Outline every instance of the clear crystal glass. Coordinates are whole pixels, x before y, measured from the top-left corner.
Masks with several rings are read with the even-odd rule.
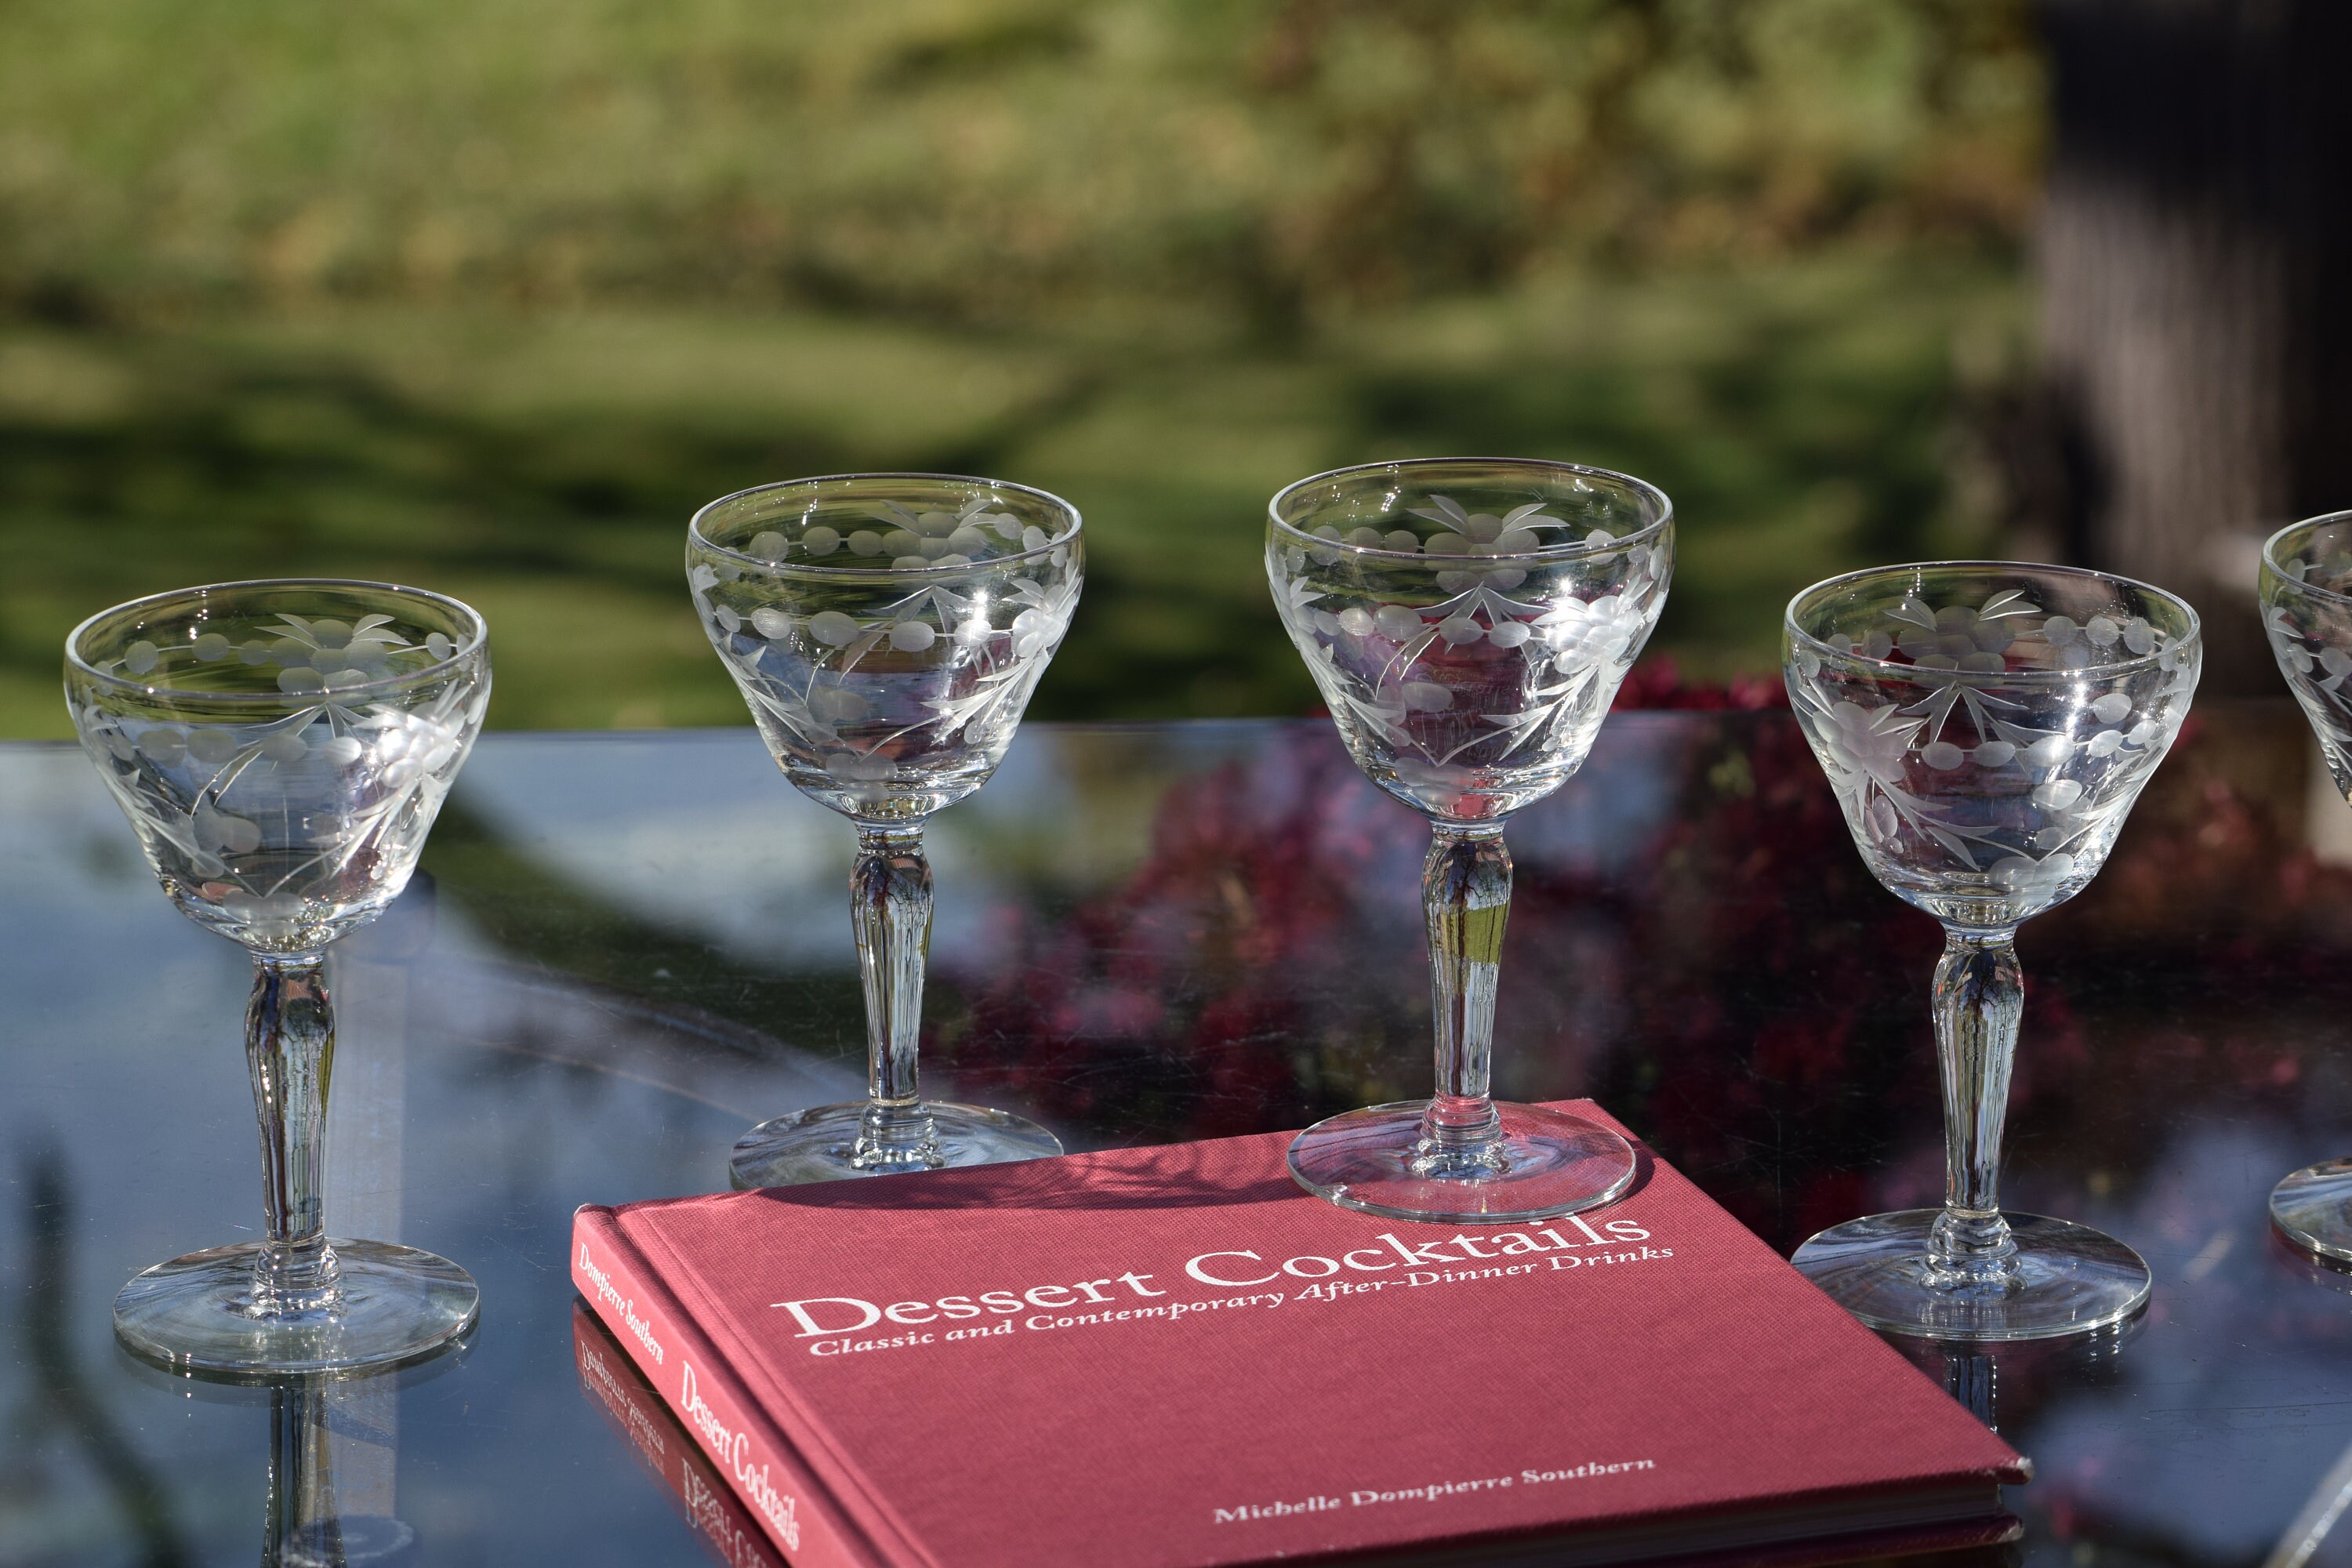
[[[1001,1110],[920,1099],[917,1052],[933,891],[920,835],[929,816],[982,787],[1003,759],[1031,695],[1067,628],[1084,578],[1080,517],[1065,500],[992,479],[867,473],[797,480],[754,489],[709,503],[690,522],[686,567],[701,621],[779,765],[798,789],[852,820],[859,836],[851,906],[867,1012],[870,1091],[866,1101],[808,1109],[754,1127],[736,1146],[730,1165],[738,1186],[764,1186],[1034,1158],[1061,1152],[1046,1130]]]
[[[1624,475],[1568,464],[1517,459],[1432,459],[1370,465],[1317,476],[1288,487],[1272,500],[1265,562],[1276,606],[1357,763],[1379,786],[1431,819],[1433,838],[1423,878],[1436,1027],[1434,1097],[1366,1108],[1318,1122],[1293,1142],[1288,1164],[1300,1184],[1334,1203],[1379,1215],[1449,1223],[1529,1219],[1588,1209],[1622,1194],[1635,1173],[1632,1150],[1614,1131],[1581,1119],[1490,1098],[1493,1011],[1512,880],[1503,826],[1511,814],[1555,791],[1584,762],[1617,689],[1663,610],[1673,563],[1672,505],[1657,489]]]
[[[132,1279],[114,1302],[117,1332],[133,1351],[178,1370],[224,1375],[344,1372],[408,1360],[453,1342],[476,1319],[477,1289],[462,1268],[431,1254],[385,1242],[326,1238],[322,1222],[323,1134],[334,1026],[323,970],[326,945],[374,918],[406,886],[429,828],[480,727],[491,684],[485,626],[474,610],[437,594],[363,582],[272,581],[177,590],[109,609],[83,623],[67,640],[64,689],[79,739],[130,821],[165,892],[188,918],[252,952],[257,972],[247,1022],[248,1064],[260,1120],[267,1237],[176,1258]]]
[[[2259,594],[2264,625],[2280,669],[2315,732],[2336,790],[2352,802],[2352,694],[2345,689],[2352,671],[2352,512],[2338,512],[2297,522],[2271,536],[2263,552]],[[2273,1224],[2287,1239],[2312,1252],[2342,1262],[2352,1262],[2352,1158],[2335,1158],[2295,1171],[2276,1184],[2269,1203]]]
[[[2132,805],[2185,721],[2201,662],[2198,617],[2181,600],[2145,584],[2081,570],[2001,563],[1941,563],[1872,569],[1823,582],[1794,598],[1784,621],[1784,674],[1797,717],[1836,795],[1863,860],[1888,890],[1943,922],[1947,946],[1935,975],[1932,1006],[1946,1104],[1948,1180],[1945,1207],[1867,1216],[1822,1231],[1796,1252],[1794,1264],[1864,1321],[1885,1331],[1957,1342],[2012,1341],[2084,1332],[2117,1324],[2146,1303],[2150,1279],[2144,1261],[2126,1245],[2070,1221],[2000,1211],[1997,1196],[2004,1115],[2024,991],[2012,940],[2019,923],[2073,897],[2098,873]]]

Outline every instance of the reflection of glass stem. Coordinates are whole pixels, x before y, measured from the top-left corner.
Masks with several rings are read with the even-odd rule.
[[[271,1389],[271,1448],[268,1464],[264,1568],[309,1568],[315,1563],[341,1563],[345,1560],[335,1499],[327,1421],[327,1379],[309,1376]]]
[[[859,1169],[887,1171],[936,1168],[943,1163],[934,1121],[919,1101],[918,1057],[922,997],[933,903],[931,872],[921,845],[921,824],[858,826],[859,847],[851,879],[853,919],[866,1012],[869,1055],[869,1100],[852,1157]]]
[[[247,1017],[248,1062],[259,1122],[268,1236],[257,1259],[254,1293],[247,1310],[257,1318],[333,1311],[340,1307],[339,1264],[325,1237],[323,1222],[324,1127],[333,1050],[332,1014],[320,954],[257,954],[255,981]]]
[[[1954,1350],[1944,1352],[1944,1383],[1947,1392],[1990,1428],[1998,1431],[1997,1413],[1998,1365],[1991,1354]]]
[[[1499,1119],[1491,1100],[1492,1030],[1500,955],[1512,888],[1512,864],[1498,823],[1472,826],[1441,822],[1433,826],[1433,843],[1424,866],[1423,892],[1432,977],[1435,1048],[1435,1092],[1425,1115],[1412,1163],[1416,1174],[1474,1179],[1502,1170]]]
[[[1927,1263],[1928,1284],[1948,1289],[2005,1289],[2017,1280],[2014,1240],[1999,1209],[1998,1184],[2006,1106],[2023,996],[2021,973],[2012,943],[2014,928],[1988,931],[1947,927],[1947,944],[1934,978],[1933,1006],[1945,1101],[1948,1180],[1945,1208],[1933,1224]]]
[[[389,1512],[396,1444],[386,1418],[397,1395],[394,1384],[378,1380],[343,1381],[317,1375],[272,1381],[270,1443],[262,1568],[361,1568],[366,1564],[414,1561],[415,1530]]]

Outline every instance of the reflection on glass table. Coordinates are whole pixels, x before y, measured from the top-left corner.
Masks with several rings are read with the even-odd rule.
[[[416,1530],[391,1511],[397,1490],[399,1373],[348,1380],[308,1375],[275,1381],[264,1386],[268,1431],[261,1560],[266,1568],[382,1568],[426,1560]]]
[[[328,1225],[464,1258],[481,1287],[482,1323],[460,1361],[396,1392],[397,1483],[364,1510],[406,1524],[421,1563],[699,1563],[710,1553],[580,1390],[565,1251],[574,1205],[725,1189],[731,1142],[777,1106],[857,1097],[862,996],[838,902],[853,850],[830,814],[777,787],[772,761],[746,731],[628,736],[488,736],[467,764],[409,892],[337,958],[338,1054]],[[2032,984],[2011,1092],[2003,1200],[2100,1228],[2147,1259],[2154,1295],[2133,1336],[2087,1363],[1995,1361],[1995,1418],[2038,1471],[2009,1501],[2028,1526],[2022,1561],[2261,1562],[2318,1497],[2349,1443],[2331,1413],[2352,1405],[2352,1292],[2268,1240],[2267,1189],[2280,1173],[2352,1147],[2352,816],[2314,774],[2309,731],[2283,697],[2273,706],[2201,703],[2091,887],[2028,927],[2019,945]],[[1430,1021],[1417,888],[1426,836],[1360,774],[1321,720],[1188,726],[1025,727],[991,786],[939,818],[929,850],[960,895],[940,910],[921,1047],[940,1092],[1017,1110],[1081,1148],[1287,1128],[1425,1086]],[[1515,891],[1496,1022],[1497,1091],[1525,1100],[1590,1092],[1777,1247],[1860,1215],[1938,1203],[1944,1154],[1925,993],[1941,932],[1885,894],[1853,854],[1835,799],[1787,712],[1615,713],[1574,787],[1514,818]],[[206,1399],[122,1356],[105,1308],[124,1279],[190,1233],[254,1224],[244,1064],[215,1026],[244,996],[237,955],[171,911],[79,751],[0,746],[1,1275],[15,1294],[0,1323],[0,1543],[26,1563],[250,1563],[271,1442],[268,1405]],[[2352,1561],[2340,1524],[2310,1561]]]
[[[582,1394],[605,1416],[653,1479],[671,1496],[709,1552],[728,1568],[774,1568],[781,1560],[766,1529],[752,1514],[708,1455],[604,1325],[583,1303],[575,1305],[572,1321]],[[782,1527],[787,1550],[799,1545],[798,1517],[787,1510]]]

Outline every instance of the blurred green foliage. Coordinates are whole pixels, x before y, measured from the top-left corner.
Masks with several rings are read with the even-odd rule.
[[[884,309],[968,321],[1139,311],[1161,326],[1280,331],[1349,307],[1506,283],[1543,267],[1588,258],[1754,258],[1839,237],[1976,238],[2010,233],[2030,195],[2040,76],[2021,0],[877,0],[847,6],[734,0],[391,0],[362,8],[254,0],[224,10],[159,0],[8,0],[0,24],[0,280],[20,295],[213,303],[325,294],[569,303],[619,295]]]
[[[2015,335],[2014,242],[2033,187],[2041,70],[2021,0],[893,0],[835,7],[704,0],[395,0],[357,10],[257,0],[224,11],[142,0],[0,0],[0,734],[58,733],[57,641],[80,613],[177,583],[289,571],[406,577],[476,599],[498,629],[500,724],[740,722],[741,710],[684,606],[677,542],[695,503],[760,479],[863,466],[993,472],[1064,491],[1087,511],[1093,548],[1087,603],[1036,711],[1108,717],[1297,709],[1311,695],[1265,605],[1256,549],[1265,496],[1289,479],[1347,460],[1448,450],[1515,451],[1622,465],[1664,484],[1683,509],[1685,556],[1663,641],[1705,670],[1770,664],[1780,600],[1816,574],[1981,533],[1959,409]]]

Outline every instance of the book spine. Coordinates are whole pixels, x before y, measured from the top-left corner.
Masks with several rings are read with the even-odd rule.
[[[706,1458],[676,1425],[660,1397],[631,1366],[614,1366],[623,1357],[608,1331],[583,1305],[574,1305],[575,1352],[583,1392],[605,1413],[653,1475],[678,1502],[688,1521],[729,1568],[782,1568],[787,1560],[772,1550],[764,1530],[710,1467]]]
[[[793,1450],[741,1390],[739,1382],[605,1210],[590,1205],[575,1214],[570,1269],[576,1289],[775,1543],[800,1568],[887,1568],[887,1564],[811,1476]]]

